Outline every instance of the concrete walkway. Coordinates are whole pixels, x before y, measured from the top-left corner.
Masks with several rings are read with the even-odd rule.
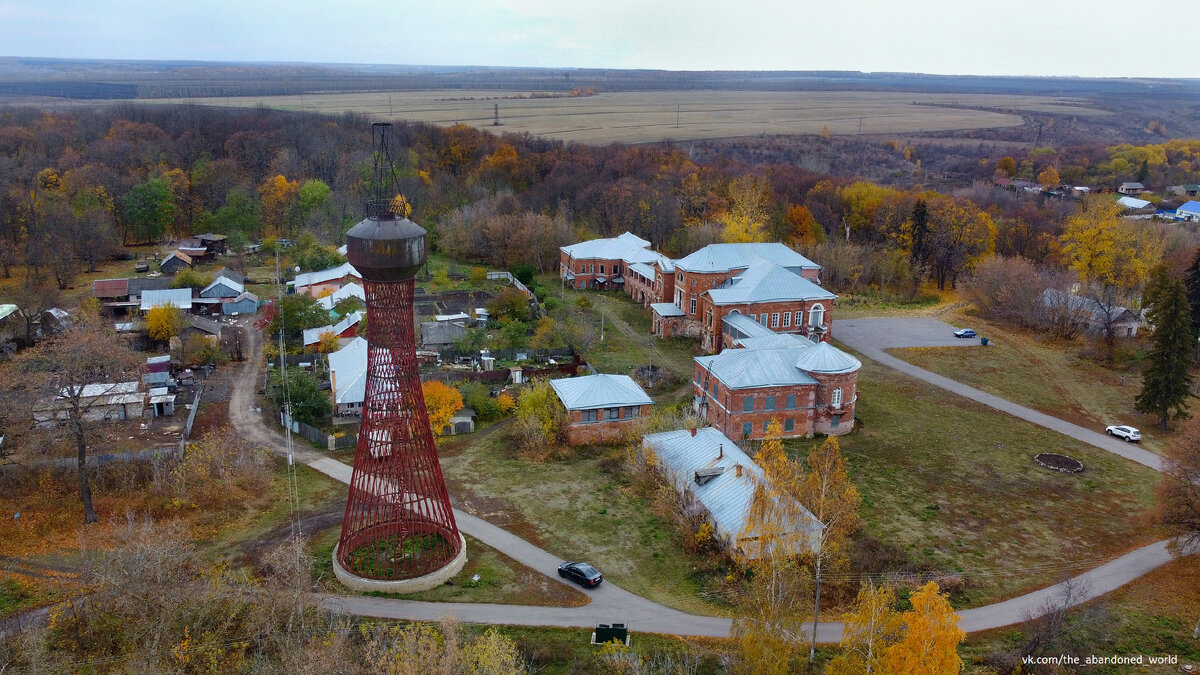
[[[470,623],[557,626],[586,628],[601,623],[625,623],[635,631],[691,636],[729,637],[732,624],[731,619],[693,615],[655,603],[605,581],[601,587],[585,591],[591,601],[583,607],[552,607],[463,603],[435,603],[363,596],[324,595],[320,603],[330,611],[371,617],[432,621],[448,614]],[[260,372],[261,334],[250,329],[248,352],[250,356],[234,385],[230,403],[230,418],[235,427],[244,437],[284,455],[287,446],[281,435],[263,424],[261,414],[252,410]],[[1074,604],[1082,603],[1111,591],[1171,561],[1167,540],[1137,549],[1075,578],[1079,591],[1074,597]],[[555,572],[562,559],[478,517],[455,509],[454,514],[460,531],[474,537],[519,562],[566,584]],[[1062,583],[999,603],[959,612],[964,630],[974,632],[1018,623],[1039,612],[1047,599],[1060,596]],[[306,448],[294,448],[294,459],[343,483],[350,483],[352,467]],[[820,643],[840,642],[843,626],[840,622],[820,622],[817,631]],[[837,338],[853,346],[844,329],[840,332],[835,321]],[[900,364],[906,365],[874,348],[875,352]],[[874,359],[875,355],[857,347],[853,347]],[[1094,434],[1104,441],[1107,436]]]
[[[1070,423],[918,367],[886,353],[884,349],[908,347],[951,346],[983,349],[978,339],[958,339],[953,337],[954,327],[937,319],[919,318],[899,318],[895,319],[856,319],[834,320],[833,334],[839,341],[872,360],[943,389],[1146,466],[1161,472],[1161,458],[1156,454],[1102,433]]]

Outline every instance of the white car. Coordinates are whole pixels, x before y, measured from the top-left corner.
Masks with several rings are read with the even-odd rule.
[[[1141,440],[1141,435],[1139,430],[1132,427],[1120,425],[1116,425],[1106,427],[1106,434],[1120,438],[1128,442],[1137,442]]]

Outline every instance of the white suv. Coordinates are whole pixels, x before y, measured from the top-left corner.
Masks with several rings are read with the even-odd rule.
[[[1141,435],[1139,430],[1135,428],[1127,426],[1107,426],[1105,432],[1109,435],[1121,438],[1127,442],[1136,442],[1141,440]]]

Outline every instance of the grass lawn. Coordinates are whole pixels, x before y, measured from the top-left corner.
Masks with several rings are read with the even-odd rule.
[[[376,597],[390,597],[422,601],[576,607],[587,604],[590,599],[581,591],[565,586],[557,581],[521,564],[469,535],[464,535],[467,542],[467,562],[452,582],[424,592],[412,594],[364,593]],[[312,541],[311,552],[315,574],[328,591],[341,594],[354,593],[337,582],[332,571],[332,552],[341,532],[340,524],[321,531]]]
[[[862,516],[874,537],[903,549],[917,568],[961,574],[967,583],[953,598],[956,607],[980,606],[1054,583],[1065,573],[1084,570],[1163,536],[1145,518],[1159,478],[1155,472],[1079,442],[958,397],[866,360],[859,376],[858,428],[840,440],[851,476],[863,495]],[[1063,474],[1039,468],[1030,457],[1041,451],[1062,452],[1085,462],[1083,474]],[[789,442],[796,452],[803,454],[820,439]]]
[[[442,456],[442,465],[455,505],[513,532],[565,559],[584,559],[596,565],[608,579],[634,593],[682,610],[702,614],[729,614],[729,607],[705,599],[709,562],[685,553],[675,539],[671,525],[654,516],[645,500],[635,495],[626,479],[604,465],[613,466],[624,457],[624,449],[594,447],[581,449],[567,459],[538,464],[517,458],[502,432],[480,436],[451,456]]]
[[[840,294],[832,311],[833,319],[867,318],[912,316],[936,316],[951,310],[958,301],[957,294],[951,290],[938,291],[935,286],[927,285],[915,299],[902,301],[884,296],[878,293]]]
[[[1141,666],[1136,672],[1161,673],[1178,673],[1177,667],[1187,664],[1200,665],[1200,642],[1190,638],[1200,615],[1200,594],[1193,591],[1200,587],[1200,556],[1193,555],[1166,565],[1089,604],[1103,608],[1103,614],[1096,624],[1099,638],[1089,643],[1066,649],[1065,653],[1083,657],[1093,654],[1103,656],[1143,654],[1149,656],[1178,655],[1178,664],[1167,666]],[[996,672],[987,667],[987,655],[999,652],[1015,652],[1029,637],[1027,627],[1012,626],[969,636],[959,651],[967,665],[966,672],[987,673]],[[1088,668],[1086,672],[1116,675],[1135,670],[1127,665]],[[1068,615],[1072,621],[1079,617],[1083,610],[1075,610]]]
[[[1155,452],[1161,452],[1169,435],[1156,427],[1156,418],[1134,411],[1134,398],[1141,391],[1142,379],[1135,371],[1119,371],[1077,356],[1082,343],[1046,340],[1035,334],[1005,327],[973,317],[952,316],[954,323],[972,326],[991,341],[987,349],[968,349],[946,347],[892,349],[890,353],[915,365],[1059,418],[1102,432],[1105,426],[1113,424],[1132,424],[1142,430],[1144,447]]]

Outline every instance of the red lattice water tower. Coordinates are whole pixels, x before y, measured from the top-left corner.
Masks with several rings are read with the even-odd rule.
[[[367,364],[364,402],[352,476],[341,536],[333,555],[335,576],[345,585],[354,589],[407,593],[435,588],[460,571],[466,561],[465,540],[458,531],[443,479],[418,376],[414,334],[414,277],[427,258],[426,231],[406,218],[408,209],[402,198],[387,199],[385,195],[398,195],[388,149],[391,124],[374,124],[373,129],[376,154],[374,197],[367,205],[367,217],[347,233],[347,258],[362,276],[367,311]]]

